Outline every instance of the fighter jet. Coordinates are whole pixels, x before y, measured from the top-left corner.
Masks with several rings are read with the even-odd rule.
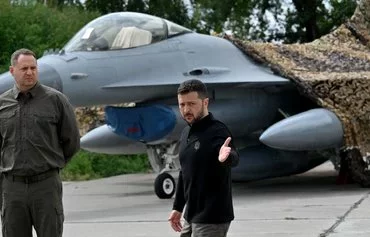
[[[177,88],[184,80],[196,78],[206,83],[209,90],[210,104],[209,110],[230,128],[240,155],[240,164],[232,170],[233,180],[240,181],[262,179],[297,174],[311,169],[332,158],[322,151],[333,151],[342,144],[343,135],[342,124],[335,114],[323,108],[299,93],[295,85],[288,79],[277,75],[269,68],[256,63],[232,43],[220,37],[200,34],[167,20],[146,14],[130,12],[109,13],[85,25],[58,53],[46,54],[38,59],[39,75],[41,82],[64,93],[75,107],[98,105],[105,106],[105,124],[90,131],[81,138],[81,148],[94,152],[112,154],[134,154],[147,153],[152,168],[159,174],[155,181],[155,192],[159,198],[171,198],[175,191],[175,180],[169,172],[179,169],[178,154],[178,144],[181,131],[187,125],[180,116],[177,103]],[[10,73],[5,73],[0,76],[0,92],[4,92],[14,84]]]

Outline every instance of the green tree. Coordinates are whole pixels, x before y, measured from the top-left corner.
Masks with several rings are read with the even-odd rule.
[[[337,0],[331,0],[329,3],[331,7],[327,8],[322,0],[314,0],[310,1],[300,0],[293,0],[295,11],[288,12],[287,17],[286,33],[283,37],[285,42],[309,42],[328,33],[336,27],[345,22],[353,13],[357,5],[355,0],[345,0],[341,1]]]
[[[142,0],[128,0],[126,6],[126,11],[138,12],[145,13],[147,9],[147,4]]]
[[[343,23],[346,19],[352,15],[356,6],[356,0],[331,0],[327,1],[321,0],[287,0],[283,1],[279,0],[228,0],[224,1],[202,0],[193,0],[192,4],[194,11],[194,15],[192,21],[192,26],[199,31],[209,33],[213,31],[220,32],[226,30],[232,31],[235,36],[239,38],[267,41],[300,42],[309,42],[329,32],[335,27]],[[270,27],[272,21],[277,23],[275,28]]]
[[[249,26],[249,33],[246,38],[251,40],[270,41],[274,41],[279,33],[278,28],[284,25],[284,21],[281,19],[281,15],[283,15],[283,4],[281,0],[254,0],[252,4],[254,14],[248,19],[254,23]],[[272,19],[276,23],[275,26],[270,27]]]
[[[325,29],[323,29],[327,32],[330,31],[334,28],[339,26],[342,23],[348,20],[353,14],[357,6],[356,0],[344,0],[340,1],[336,0],[330,0],[329,2],[332,7],[332,11],[329,11],[329,15],[327,25]]]
[[[112,12],[124,11],[126,10],[125,6],[126,6],[125,2],[127,1],[123,0],[86,0],[85,3],[86,9],[90,11],[97,11],[101,13],[102,14],[106,14]]]
[[[250,24],[246,19],[252,14],[253,8],[253,0],[227,0],[223,1],[205,0],[192,0],[192,6],[194,10],[194,16],[192,22],[193,27],[200,32],[209,33],[213,31],[218,33],[223,31],[226,29],[231,30],[238,36],[246,34],[249,28]]]
[[[174,22],[181,25],[188,26],[189,24],[189,18],[187,14],[187,10],[182,0],[149,0],[148,2],[148,6],[147,13],[160,17],[161,17]]]
[[[99,15],[95,12],[80,11],[77,7],[65,7],[62,12],[56,8],[49,8],[41,4],[11,5],[8,3],[0,2],[0,6],[2,10],[0,14],[0,52],[0,72],[8,70],[10,54],[17,49],[24,47],[32,49],[36,53],[38,57],[42,56],[44,51],[51,48],[62,48],[66,43],[81,27],[94,18]]]
[[[37,3],[41,4],[50,8],[57,8],[61,9],[65,6],[77,6],[81,8],[83,8],[83,5],[80,0],[11,0],[12,4],[17,5],[33,5]]]

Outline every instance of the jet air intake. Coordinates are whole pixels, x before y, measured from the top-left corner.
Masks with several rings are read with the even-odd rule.
[[[272,125],[260,136],[259,140],[267,146],[278,149],[296,151],[301,151],[318,150],[338,147],[342,144],[343,138],[343,130],[341,122],[334,113],[326,109],[318,108],[320,109],[312,109],[308,111],[300,113],[282,120]]]

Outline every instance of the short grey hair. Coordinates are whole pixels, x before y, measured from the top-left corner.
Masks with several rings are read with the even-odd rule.
[[[11,56],[11,61],[10,59],[11,66],[15,66],[17,64],[19,56],[22,55],[32,55],[36,60],[36,54],[32,51],[28,49],[24,48],[23,48],[16,50]]]

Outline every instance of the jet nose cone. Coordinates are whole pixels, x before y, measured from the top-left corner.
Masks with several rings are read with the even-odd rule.
[[[13,76],[8,72],[6,72],[0,75],[0,94],[4,93],[4,92],[13,87],[14,83],[14,81]]]

